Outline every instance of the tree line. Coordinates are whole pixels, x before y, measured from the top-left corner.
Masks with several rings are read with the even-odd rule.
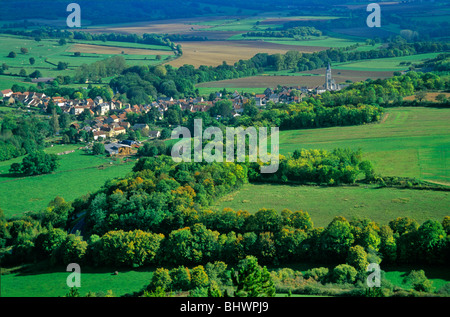
[[[299,38],[309,36],[314,36],[318,37],[322,35],[322,32],[314,27],[306,26],[296,27],[279,30],[252,31],[243,34],[244,37],[265,37],[286,38]]]

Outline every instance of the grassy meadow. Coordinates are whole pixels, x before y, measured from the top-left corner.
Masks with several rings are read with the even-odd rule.
[[[59,267],[49,271],[44,268],[30,269],[25,269],[5,273],[1,276],[2,282],[0,286],[0,296],[5,297],[61,297],[66,295],[70,290],[65,282],[70,273],[66,271],[66,267]],[[90,292],[103,296],[108,295],[108,290],[110,295],[115,296],[120,296],[139,291],[144,287],[148,285],[153,274],[153,269],[131,270],[119,271],[118,275],[112,274],[117,269],[93,269],[82,267],[81,272],[81,286],[78,290],[79,294],[84,296]]]
[[[450,184],[450,175],[447,167],[450,162],[450,129],[448,125],[450,114],[448,109],[412,107],[387,109],[387,113],[380,123],[357,126],[285,131],[280,131],[280,153],[285,155],[299,149],[323,149],[332,150],[339,147],[356,149],[361,148],[365,159],[372,161],[376,172],[384,176],[410,177],[446,185]],[[332,187],[259,184],[247,184],[240,190],[224,197],[212,208],[219,211],[227,207],[237,210],[247,210],[254,213],[261,208],[273,208],[279,211],[287,208],[293,211],[302,210],[309,212],[316,226],[325,226],[338,214],[350,219],[355,217],[368,218],[384,224],[397,217],[408,216],[422,222],[428,219],[441,220],[450,214],[450,192],[439,191],[381,188],[370,186],[354,186]]]
[[[310,148],[331,150],[338,147],[349,147],[355,149],[361,148],[365,159],[371,160],[377,173],[388,176],[410,177],[439,183],[450,184],[450,173],[448,167],[450,163],[450,128],[448,124],[450,113],[449,109],[414,107],[408,108],[388,108],[382,122],[368,125],[302,130],[280,131],[280,154],[290,153],[300,148],[310,149]]]
[[[25,69],[27,76],[38,69],[41,73],[43,77],[74,76],[77,68],[83,64],[90,64],[103,59],[117,55],[123,56],[128,65],[156,65],[174,56],[169,47],[164,46],[133,43],[90,41],[81,41],[75,40],[69,41],[64,45],[60,45],[57,39],[43,39],[38,42],[31,38],[2,34],[0,37],[0,64],[6,64],[9,68],[4,71],[4,75],[0,75],[0,89],[8,89],[14,84],[18,84],[27,86],[34,85],[30,80],[20,76],[7,76],[10,75],[18,75],[21,69]],[[68,68],[64,70],[58,70],[57,66],[59,62],[68,63]],[[15,58],[7,57],[11,50],[17,54]],[[31,65],[29,60],[32,56],[35,60],[35,64]],[[24,54],[21,52],[21,48],[25,48],[29,51]],[[74,56],[74,52],[81,52],[81,56]],[[161,60],[156,59],[157,54],[161,56]]]
[[[119,159],[113,163],[111,159],[104,156],[95,156],[86,154],[81,150],[75,150],[75,152],[60,156],[59,167],[54,173],[29,177],[17,177],[8,173],[9,168],[12,163],[21,162],[23,157],[17,158],[0,163],[0,207],[4,210],[6,218],[7,217],[29,211],[37,211],[47,206],[49,202],[57,196],[63,197],[67,201],[71,201],[90,192],[95,192],[104,184],[106,180],[118,177],[122,177],[132,170],[134,162],[123,163]],[[44,151],[48,153],[59,153],[77,148],[80,146],[68,145],[57,145],[52,148],[48,148]]]
[[[224,197],[212,208],[217,211],[228,207],[234,210],[246,210],[252,214],[262,208],[272,208],[280,212],[285,208],[294,211],[301,210],[309,212],[315,227],[326,227],[335,216],[342,216],[349,220],[356,218],[367,218],[382,224],[387,224],[392,220],[398,217],[410,217],[415,219],[420,223],[430,219],[441,221],[450,214],[450,192],[384,188],[378,188],[371,186],[352,186],[332,187],[283,185],[271,184],[246,184],[243,188]]]

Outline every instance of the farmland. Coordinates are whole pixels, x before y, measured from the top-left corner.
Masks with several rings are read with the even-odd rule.
[[[279,212],[286,208],[292,211],[302,210],[309,213],[313,222],[316,227],[325,227],[332,221],[335,216],[342,216],[349,220],[356,218],[366,218],[381,224],[387,224],[392,220],[398,217],[411,217],[421,223],[429,219],[440,221],[450,212],[450,192],[428,191],[418,191],[407,189],[378,188],[365,186],[357,187],[324,187],[263,184],[247,184],[240,190],[224,197],[212,209],[221,210],[228,208],[235,210],[246,210],[253,213],[263,208],[272,208]]]
[[[81,150],[75,150],[75,152],[60,156],[60,166],[55,173],[30,177],[12,177],[8,172],[10,165],[13,163],[22,161],[22,157],[0,163],[0,208],[2,208],[7,216],[17,215],[27,211],[38,211],[47,206],[49,202],[57,196],[63,197],[66,201],[70,201],[81,196],[97,190],[104,184],[107,179],[123,176],[130,172],[134,164],[133,162],[127,163],[123,163],[119,161],[113,162],[109,158],[95,156],[86,154]],[[76,149],[80,146],[62,145],[51,148],[47,148],[45,152],[54,154]]]
[[[340,147],[361,148],[365,157],[374,164],[376,172],[386,176],[409,177],[445,184],[450,184],[448,147],[450,131],[447,122],[450,118],[447,109],[425,108],[394,108],[388,109],[383,123],[360,126],[305,130],[280,131],[280,154],[288,154],[297,149],[325,149],[330,150]],[[215,208],[217,211],[227,207],[237,210],[242,209],[255,212],[261,208],[273,208],[279,211],[285,208],[296,210],[302,209],[309,212],[315,224],[319,226],[327,224],[337,214],[347,217],[366,217],[378,222],[385,223],[399,216],[407,216],[422,221],[431,218],[440,220],[450,212],[450,194],[446,192],[423,191],[406,189],[378,188],[368,186],[350,187],[316,187],[260,184],[249,184],[239,191],[222,198]]]
[[[322,47],[307,46],[301,47],[295,47],[288,45],[270,43],[262,41],[199,41],[201,42],[191,41],[187,42],[180,42],[183,49],[183,56],[180,57],[168,63],[176,68],[186,64],[198,67],[202,65],[209,66],[216,66],[221,64],[225,60],[228,64],[232,64],[242,59],[248,59],[259,53],[266,53],[270,54],[285,53],[290,50],[297,50],[301,52],[313,52],[323,50]]]
[[[318,148],[331,150],[338,147],[361,148],[366,158],[372,161],[375,166],[376,172],[386,176],[401,176],[446,183],[450,183],[450,175],[447,167],[449,163],[448,146],[450,133],[448,125],[449,115],[448,109],[430,108],[392,108],[387,110],[385,119],[383,123],[349,127],[342,127],[308,130],[280,131],[280,150],[282,154],[290,153],[299,148]]]
[[[6,2],[1,9],[11,21],[0,21],[0,89],[3,103],[0,107],[0,166],[0,297],[61,297],[76,289],[80,296],[116,297],[343,296],[393,296],[397,297],[450,296],[450,274],[448,267],[450,244],[450,129],[448,53],[448,0],[424,4],[416,2],[382,2],[382,27],[368,26],[366,4],[322,1],[254,0],[221,2],[217,0],[173,1],[174,5],[158,0],[82,1],[82,28],[65,28],[66,4],[61,0],[43,1],[41,13],[29,14],[35,3],[24,9],[24,18]],[[279,148],[283,163],[277,174],[262,174],[256,164],[245,166],[238,163],[175,162],[171,146],[179,141],[168,136],[179,125],[196,131],[197,117],[209,128],[280,126]],[[368,282],[367,264],[381,264],[383,286],[373,289]],[[81,264],[81,287],[69,288],[67,263]],[[328,84],[323,92],[327,64],[331,64],[332,79],[339,84],[361,83],[342,89]],[[425,270],[428,279],[417,282],[405,279],[412,270]],[[32,81],[37,70],[42,77],[57,78],[53,83],[37,84]],[[52,158],[35,151],[41,149],[48,154],[58,154],[58,167],[53,171]],[[265,98],[251,94],[263,94],[268,87],[275,90]],[[14,92],[29,89],[37,94],[10,93],[10,87]],[[322,149],[330,152],[304,151],[300,149]],[[165,305],[179,312],[179,305]],[[113,149],[126,156],[110,154]],[[286,104],[272,104],[273,99]],[[227,91],[220,96],[212,93]]]
[[[0,75],[0,89],[10,88],[14,83],[27,86],[33,85],[30,79],[18,75],[21,69],[25,70],[26,76],[37,70],[40,72],[42,77],[74,76],[76,69],[83,64],[89,64],[116,55],[122,55],[128,64],[155,65],[162,62],[155,57],[160,54],[162,60],[173,57],[173,52],[166,46],[140,44],[134,43],[88,41],[71,41],[65,44],[59,44],[57,39],[43,39],[38,42],[33,39],[18,36],[6,35],[0,35],[0,40],[2,44],[0,48],[1,61],[9,67],[4,71],[4,75]],[[56,69],[59,62],[67,63],[67,69],[61,70]],[[12,51],[16,53],[16,58],[11,58],[5,57]],[[28,51],[22,54],[20,48],[24,48]],[[75,56],[74,52],[80,52],[81,56]],[[34,62],[32,65],[29,58],[34,58]]]
[[[436,57],[438,53],[431,53],[427,54],[421,54],[409,56],[387,58],[359,61],[337,63],[332,66],[332,73],[333,77],[337,83],[359,82],[368,79],[381,79],[391,77],[395,71],[403,71],[407,70],[409,66],[404,63],[418,63]],[[325,80],[325,68],[320,68],[314,70],[295,72],[292,70],[268,71],[261,75],[251,77],[201,83],[196,87],[207,88],[228,89],[232,87],[249,88],[267,87],[272,88],[278,85],[292,87],[301,86],[305,86],[309,88],[314,88],[323,84]]]

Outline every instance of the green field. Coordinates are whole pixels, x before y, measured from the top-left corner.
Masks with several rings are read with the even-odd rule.
[[[71,272],[66,272],[65,267],[61,267],[50,270],[36,268],[32,271],[28,269],[8,273],[1,276],[0,293],[0,297],[61,297],[66,295],[70,291],[65,281]],[[121,296],[140,291],[149,284],[153,274],[154,268],[145,268],[137,270],[130,270],[118,271],[118,275],[111,274],[117,269],[95,269],[82,267],[81,272],[81,286],[78,290],[80,295],[84,296],[90,292],[99,296],[106,296],[109,292],[113,296]],[[450,281],[448,270],[440,268],[422,268],[408,267],[390,268],[384,269],[382,265],[381,269],[385,271],[385,278],[394,285],[409,290],[411,286],[403,282],[404,277],[413,269],[424,269],[426,276],[433,282],[433,286],[437,290]],[[302,273],[310,268],[318,266],[304,265],[300,265]],[[313,295],[304,295],[292,294],[292,297],[302,297],[308,296],[316,297]],[[281,293],[277,293],[276,297],[284,297],[288,294]]]
[[[425,54],[420,54],[408,56],[395,57],[375,59],[369,60],[350,62],[341,63],[337,63],[333,65],[333,69],[340,70],[370,71],[397,71],[406,70],[410,67],[407,65],[400,65],[401,62],[405,62],[418,63],[423,61],[427,59],[431,59],[436,57],[440,53],[429,53]]]
[[[76,150],[76,152],[61,156],[60,165],[55,173],[30,177],[11,177],[8,171],[11,164],[17,162],[21,162],[22,158],[18,158],[0,163],[0,207],[4,210],[6,217],[22,213],[28,211],[37,211],[47,206],[49,202],[57,196],[63,197],[67,201],[71,201],[90,192],[97,191],[105,182],[108,179],[125,176],[134,167],[134,162],[110,164],[111,159],[103,156],[94,156],[85,154],[83,150]],[[80,146],[63,146],[59,145],[45,150],[49,153],[58,153],[70,150]]]
[[[24,77],[6,76],[10,74],[19,74],[20,70],[24,69],[28,75],[37,70],[41,71],[42,77],[75,76],[75,70],[83,64],[88,64],[117,55],[123,56],[128,65],[155,65],[163,62],[167,57],[174,57],[169,47],[165,46],[133,43],[91,41],[73,41],[64,45],[59,45],[57,39],[43,39],[38,42],[33,39],[22,37],[2,34],[0,37],[0,65],[4,63],[10,67],[5,71],[5,75],[0,75],[0,89],[9,89],[14,84],[24,85],[27,87],[31,85],[37,85],[30,82],[26,82]],[[82,53],[81,56],[74,56],[73,47],[77,44],[82,44],[97,45],[99,49],[97,53],[94,48],[91,52]],[[68,63],[68,68],[64,70],[58,70],[56,65],[60,62]],[[129,49],[134,50],[131,54],[121,54],[121,49],[125,50]],[[11,58],[7,57],[10,51],[16,52],[16,58]],[[141,54],[135,49],[144,50],[148,50],[148,54]],[[22,47],[27,49],[28,53],[22,54],[20,50]],[[29,61],[32,56],[36,60],[32,66]],[[156,55],[161,55],[162,60],[156,60]],[[167,52],[165,55],[159,52]],[[107,51],[116,49],[110,52]]]
[[[398,217],[412,217],[420,223],[431,218],[442,222],[444,217],[450,215],[450,192],[368,187],[364,186],[358,187],[353,186],[341,187],[299,186],[266,184],[247,184],[240,190],[224,197],[212,208],[219,211],[225,208],[230,208],[234,210],[246,210],[253,213],[262,208],[272,208],[280,212],[286,208],[292,211],[303,210],[309,213],[316,227],[323,227],[328,225],[335,216],[343,216],[350,220],[354,218],[368,218],[381,224],[385,224]]]
[[[376,172],[385,176],[391,176],[410,177],[439,183],[450,184],[450,172],[448,166],[450,166],[450,127],[448,123],[450,119],[450,109],[414,107],[409,108],[393,108],[387,109],[383,122],[369,125],[300,130],[280,131],[280,154],[286,154],[300,148],[326,149],[331,150],[338,147],[349,147],[355,149],[361,148],[366,159],[370,160],[374,164]]]
[[[311,37],[305,40],[291,40],[287,39],[277,40],[268,40],[268,42],[279,44],[287,45],[304,46],[331,47],[340,48],[350,46],[358,43],[361,45],[365,45],[365,42],[361,42],[343,38],[324,36],[318,37]]]
[[[1,276],[0,297],[58,297],[65,296],[70,290],[66,283],[66,280],[70,273],[63,267],[56,268],[51,271],[39,270],[15,272]],[[92,269],[81,267],[81,286],[78,290],[80,295],[84,296],[90,292],[105,296],[108,291],[112,291],[112,296],[120,296],[140,291],[144,287],[148,285],[153,274],[153,269],[132,270],[120,271],[117,276],[112,273],[118,269]]]

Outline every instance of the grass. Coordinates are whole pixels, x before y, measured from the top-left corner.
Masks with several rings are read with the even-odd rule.
[[[61,297],[66,295],[71,290],[67,285],[66,280],[70,273],[63,267],[52,270],[28,270],[1,275],[0,295],[3,297]],[[118,269],[94,269],[81,267],[81,286],[78,290],[80,295],[84,296],[90,292],[105,295],[111,290],[113,296],[120,296],[139,291],[143,288],[148,285],[153,274],[153,269],[144,270],[127,270],[119,271],[118,276],[112,273]]]
[[[246,210],[253,213],[262,208],[272,208],[280,212],[286,208],[292,211],[303,210],[309,213],[316,227],[326,227],[335,216],[343,216],[350,221],[353,217],[368,218],[381,224],[385,224],[398,217],[406,216],[414,218],[420,223],[431,218],[440,221],[450,213],[450,193],[441,191],[424,191],[404,189],[380,188],[362,186],[334,187],[304,186],[298,186],[267,184],[246,184],[243,188],[220,199],[213,209],[218,210],[225,208],[230,208],[234,210]]]
[[[58,297],[65,296],[70,290],[65,281],[71,272],[66,272],[64,267],[55,268],[51,270],[35,267],[32,271],[29,269],[6,272],[5,268],[1,277],[0,292],[0,297]],[[117,275],[112,274],[117,269],[109,268],[97,269],[82,267],[81,272],[81,286],[78,290],[81,296],[84,296],[90,292],[103,296],[111,292],[113,296],[120,296],[140,291],[149,284],[153,274],[154,268],[145,268],[133,270],[119,270]],[[410,289],[410,285],[403,283],[403,279],[412,270],[424,269],[427,278],[431,280],[436,290],[443,286],[450,281],[448,269],[439,267],[427,268],[406,267],[386,268],[381,267],[385,272],[385,278],[396,286],[406,289]],[[292,294],[291,297],[318,297],[313,295],[308,295]],[[309,265],[303,267],[302,271],[319,265]],[[276,297],[286,297],[287,293],[277,293]]]
[[[383,123],[356,126],[301,130],[280,131],[280,154],[292,153],[298,148],[317,148],[331,150],[338,147],[349,147],[355,149],[361,148],[364,154],[364,158],[370,160],[374,165],[376,172],[382,175],[389,176],[411,177],[429,181],[450,184],[450,173],[448,167],[450,163],[450,128],[448,124],[450,117],[450,109],[445,109],[416,107],[418,108],[392,108],[387,110],[387,115]]]
[[[338,48],[347,47],[358,43],[363,46],[366,43],[356,41],[349,39],[335,37],[323,36],[318,37],[311,37],[307,39],[303,40],[288,40],[284,39],[280,40],[269,40],[268,42],[279,44],[298,46],[308,46],[327,47],[331,47]],[[265,38],[260,38],[263,39]]]
[[[6,35],[0,35],[0,64],[6,63],[9,67],[4,74],[19,74],[20,70],[25,69],[27,76],[36,70],[40,71],[43,77],[74,76],[77,68],[83,64],[90,64],[103,59],[114,56],[119,55],[123,56],[128,65],[154,65],[162,63],[168,57],[174,57],[169,47],[157,45],[151,45],[136,43],[108,42],[96,41],[74,41],[60,46],[57,39],[43,39],[38,42],[33,39],[23,37]],[[37,85],[30,82],[25,82],[23,77],[16,77],[4,75],[0,75],[0,89],[9,89],[14,84],[23,85],[27,87]],[[68,68],[64,70],[57,70],[58,61],[68,63]],[[81,56],[74,56],[73,51],[84,49]],[[8,58],[7,56],[13,50],[16,54],[16,58]],[[28,53],[23,54],[19,51],[23,47],[28,49]],[[32,56],[35,60],[34,66],[30,64],[29,60]],[[156,55],[161,55],[162,60],[156,60]],[[126,54],[120,54],[123,50]],[[90,44],[87,46],[82,46],[85,44]]]
[[[4,210],[6,217],[8,217],[28,211],[37,211],[47,206],[49,202],[57,196],[63,197],[67,201],[71,201],[90,192],[97,191],[105,182],[108,179],[125,176],[133,167],[134,163],[118,163],[110,164],[111,159],[103,156],[94,156],[85,154],[82,150],[77,150],[73,153],[60,156],[60,166],[54,173],[30,177],[15,177],[10,175],[8,171],[11,164],[17,162],[21,162],[22,158],[17,158],[4,162],[0,162],[0,207]],[[73,145],[66,146],[56,146],[45,150],[49,153],[57,153],[75,149]]]
[[[410,67],[407,65],[400,65],[401,62],[406,62],[417,63],[427,59],[435,58],[440,53],[428,53],[426,54],[420,54],[407,56],[384,58],[368,60],[352,62],[338,63],[334,64],[332,69],[341,70],[347,70],[370,71],[399,71],[406,70]]]

